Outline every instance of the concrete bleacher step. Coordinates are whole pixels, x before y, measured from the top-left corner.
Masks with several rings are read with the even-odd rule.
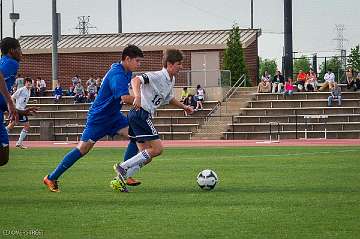
[[[257,116],[274,115],[272,116],[289,114],[294,115],[299,115],[318,114],[316,115],[325,114],[325,115],[332,114],[360,114],[360,107],[341,107],[336,106],[332,107],[315,107],[291,108],[241,108],[240,111],[240,115],[248,115]]]
[[[294,100],[298,100],[319,99],[327,99],[330,94],[329,92],[295,92],[293,95],[284,97],[283,94],[275,93],[255,93],[254,96],[255,100],[279,100],[283,99]],[[358,92],[342,92],[342,97],[345,99],[360,99],[360,91],[356,91]]]
[[[249,108],[296,108],[317,107],[326,107],[328,103],[327,99],[316,99],[296,100],[290,99],[286,100],[282,99],[280,100],[264,100],[250,101],[248,102],[249,106]],[[358,99],[344,99],[343,98],[341,107],[360,107],[360,100]],[[337,102],[333,102],[333,105],[337,105]]]

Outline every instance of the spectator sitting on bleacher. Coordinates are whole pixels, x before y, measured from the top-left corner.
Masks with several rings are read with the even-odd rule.
[[[324,79],[325,81],[322,86],[321,86],[319,90],[322,91],[327,90],[325,89],[329,88],[330,83],[334,83],[335,81],[335,76],[331,69],[328,69],[327,73],[324,75]]]
[[[87,102],[89,102],[89,103],[94,101],[97,95],[97,88],[95,84],[90,84],[89,86],[88,84],[87,91]]]
[[[347,89],[351,89],[354,85],[355,81],[354,80],[354,73],[352,69],[353,68],[348,68],[346,72],[346,79]]]
[[[195,98],[192,94],[188,94],[187,98],[185,98],[183,104],[189,106],[190,106],[194,109],[197,105],[197,103],[194,98]],[[188,115],[186,111],[184,111],[186,116]]]
[[[86,83],[87,86],[92,85],[96,85],[96,81],[93,76],[90,76],[90,77]]]
[[[359,71],[355,80],[354,87],[354,91],[358,90],[359,88],[360,90],[360,73]]]
[[[75,96],[74,99],[74,103],[83,103],[85,100],[85,94],[84,87],[80,84],[82,83],[78,82],[74,89]]]
[[[205,97],[205,90],[200,86],[202,85],[197,85],[196,94],[196,96],[195,94],[197,104],[195,110],[195,111],[200,110],[204,109],[203,108],[203,106],[202,102],[204,101]]]
[[[36,83],[34,79],[32,79],[32,87],[30,93],[31,91],[30,96],[32,97],[36,97]]]
[[[317,91],[318,84],[317,81],[317,77],[315,73],[311,68],[309,72],[307,75],[306,81],[304,86],[306,91],[310,92]]]
[[[352,73],[351,82],[349,79],[350,77],[347,77],[347,88],[349,89],[353,88],[354,91],[356,91],[360,89],[360,72],[358,73],[356,78],[353,76],[356,75]],[[348,76],[348,72],[347,71],[347,76]]]
[[[101,77],[97,77],[96,80],[96,84],[97,90],[99,90],[101,85],[102,79]]]
[[[188,97],[189,93],[187,87],[183,87],[183,91],[182,89],[181,94],[180,102],[184,102],[187,97]]]
[[[338,106],[341,106],[342,100],[341,93],[341,89],[336,82],[331,82],[329,86],[330,90],[330,96],[328,98],[328,107],[330,107],[331,106],[333,101],[338,101]]]
[[[258,86],[257,92],[260,93],[270,93],[271,91],[271,84],[270,75],[266,72],[268,71],[265,71]]]
[[[55,99],[54,97],[54,102],[57,103],[59,102],[63,94],[63,91],[60,85],[60,83],[57,83],[57,84],[54,90],[54,94],[53,92]]]
[[[79,81],[81,84],[81,80],[79,76],[77,75],[75,75],[72,79],[72,84],[74,88],[78,83]]]
[[[296,84],[298,91],[302,91],[306,90],[304,88],[306,80],[307,75],[301,70],[300,70],[297,76],[297,80]]]
[[[292,81],[293,80],[289,77],[285,82],[285,87],[284,85],[285,90],[283,94],[284,94],[284,96],[288,95],[292,95],[294,91],[295,88],[294,87]]]
[[[38,77],[39,81],[39,96],[45,96],[46,87],[46,83],[45,80],[40,77]]]
[[[276,93],[281,93],[285,90],[283,88],[284,86],[284,78],[279,70],[277,70],[272,82],[272,93],[278,92]]]

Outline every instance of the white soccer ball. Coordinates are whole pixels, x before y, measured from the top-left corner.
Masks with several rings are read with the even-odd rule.
[[[218,177],[216,173],[212,170],[208,169],[205,169],[198,174],[197,178],[197,182],[200,188],[204,189],[205,190],[212,190],[216,185],[218,181]]]

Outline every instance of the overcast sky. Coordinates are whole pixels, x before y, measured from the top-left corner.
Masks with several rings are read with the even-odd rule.
[[[250,0],[151,0],[122,0],[123,32],[169,31],[184,30],[229,29],[235,22],[241,27],[248,28],[250,24]],[[359,14],[360,0],[293,0],[293,37],[294,51],[309,55],[316,52],[324,56],[334,55],[338,43],[333,39],[337,37],[336,24],[345,24],[344,38],[348,39],[344,45],[347,50],[359,44],[360,34]],[[90,29],[90,33],[110,33],[117,32],[117,0],[104,0],[100,1],[84,0],[57,0],[57,11],[61,13],[62,25],[62,34],[77,34],[77,17],[83,15],[90,16],[90,23],[97,28]],[[276,58],[280,62],[283,46],[283,0],[254,0],[254,28],[262,28],[262,34],[259,40],[259,56],[266,58]],[[17,38],[21,35],[28,35],[51,34],[51,0],[15,0],[15,12],[20,12],[20,18],[16,26]],[[12,34],[12,25],[8,17],[11,10],[11,0],[3,0],[4,37]]]

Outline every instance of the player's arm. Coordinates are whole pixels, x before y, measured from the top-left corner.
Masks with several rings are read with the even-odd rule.
[[[2,73],[0,71],[0,93],[2,94],[6,101],[8,106],[9,115],[13,116],[16,123],[18,120],[18,115],[16,111],[15,105],[12,99],[10,94],[9,93],[6,85],[5,80]]]
[[[135,96],[128,95],[125,95],[121,96],[121,102],[126,104],[131,105],[133,104],[135,98],[133,97]]]
[[[173,98],[168,102],[171,104],[178,107],[179,108],[184,109],[188,114],[192,114],[193,112],[193,108],[190,106],[185,105],[179,101],[174,97],[175,98]]]
[[[134,108],[138,110],[139,109],[141,108],[141,96],[140,87],[142,83],[140,77],[136,76],[131,80],[131,84],[133,91],[134,95],[134,99],[132,105],[133,103]]]

